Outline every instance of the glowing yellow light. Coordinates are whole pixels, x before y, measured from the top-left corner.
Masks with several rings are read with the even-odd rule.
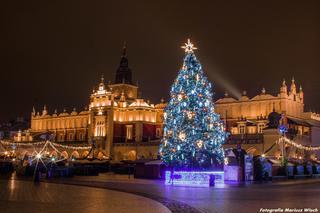
[[[185,140],[186,136],[186,135],[184,132],[180,132],[179,135],[179,139],[183,141]]]
[[[36,156],[37,159],[40,159],[42,157],[40,153],[39,152]]]
[[[185,52],[188,53],[192,53],[193,51],[194,50],[198,48],[194,47],[194,44],[191,43],[189,38],[187,41],[187,43],[185,43],[185,46],[181,46],[181,48],[185,49]]]
[[[224,160],[224,164],[227,165],[229,164],[229,161],[227,157],[225,157]]]
[[[265,154],[260,155],[264,158],[265,158]]]
[[[189,111],[190,112],[187,112],[188,119],[192,119],[194,117],[194,113]]]
[[[202,140],[198,140],[196,144],[197,144],[198,148],[202,148],[203,144],[203,141]]]

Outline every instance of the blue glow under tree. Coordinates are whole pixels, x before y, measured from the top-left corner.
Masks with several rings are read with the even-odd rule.
[[[171,98],[164,112],[164,135],[160,147],[160,155],[165,164],[176,169],[190,169],[203,170],[212,168],[213,165],[219,164],[223,164],[224,160],[224,152],[222,146],[226,138],[226,133],[222,122],[219,115],[214,110],[213,96],[211,84],[205,76],[200,63],[197,59],[193,50],[196,49],[189,39],[183,48],[185,49],[185,56],[182,68],[179,73],[170,91]]]

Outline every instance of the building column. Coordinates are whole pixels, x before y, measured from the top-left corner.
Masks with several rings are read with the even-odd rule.
[[[114,114],[112,109],[107,111],[107,116],[105,128],[106,133],[105,146],[105,153],[110,159],[110,157],[114,158],[113,147],[113,134],[114,122],[113,120]]]
[[[135,142],[140,142],[142,141],[143,131],[143,124],[141,122],[137,122],[135,125]]]

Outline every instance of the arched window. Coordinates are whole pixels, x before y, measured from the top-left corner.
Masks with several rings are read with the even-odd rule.
[[[79,138],[78,136],[79,141],[82,141],[83,139],[83,133],[79,133]]]
[[[98,121],[96,124],[96,130],[95,135],[98,136],[105,136],[105,125],[104,121]]]
[[[72,141],[74,139],[73,134],[74,133],[69,133],[69,141]]]

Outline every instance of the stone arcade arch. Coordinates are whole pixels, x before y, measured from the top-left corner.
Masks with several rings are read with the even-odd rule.
[[[80,158],[79,152],[77,151],[73,151],[71,155],[71,158],[76,158],[74,159]]]
[[[55,150],[51,152],[50,155],[52,157],[57,157],[58,155],[58,154]]]
[[[88,156],[89,152],[90,151],[84,151],[81,156],[82,158],[86,158]]]
[[[128,152],[127,157],[128,160],[132,160],[132,161],[136,160],[136,151],[134,150],[132,150]]]
[[[68,151],[64,151],[62,152],[61,153],[61,157],[65,159],[68,159],[69,157],[69,156],[67,152]]]
[[[101,160],[103,159],[104,155],[102,152],[99,152],[97,156],[98,159]]]

